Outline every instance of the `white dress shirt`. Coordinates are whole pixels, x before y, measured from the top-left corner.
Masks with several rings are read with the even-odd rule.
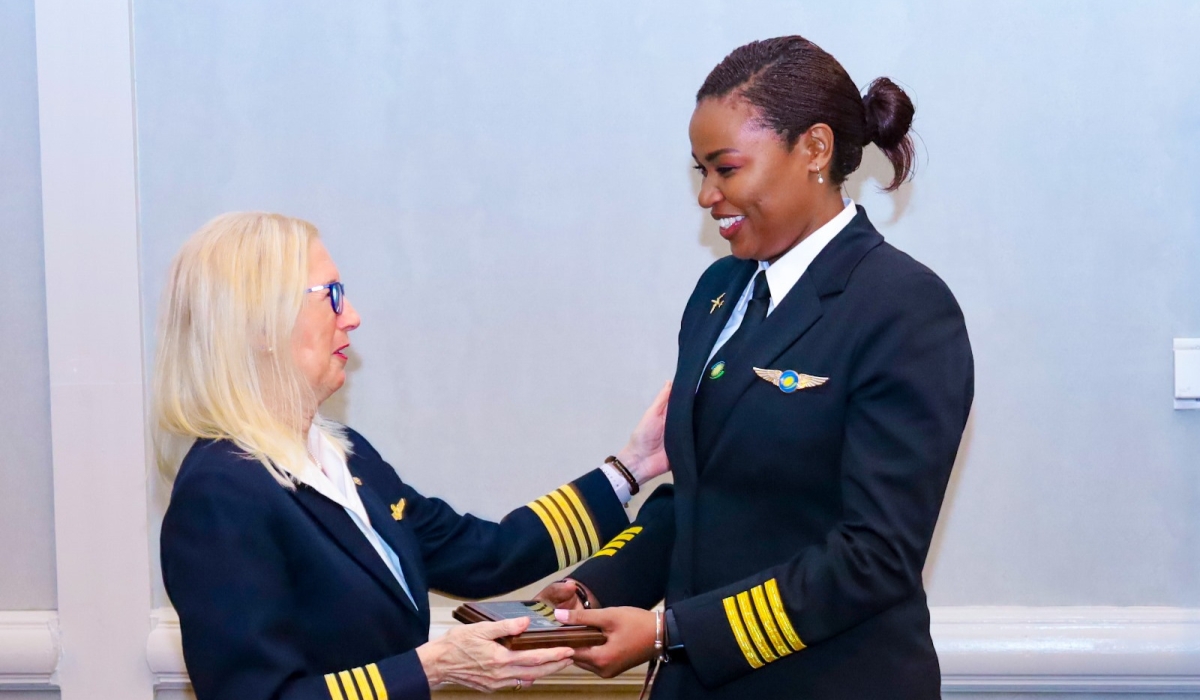
[[[770,300],[767,315],[773,312],[823,249],[847,226],[857,213],[855,203],[850,198],[843,198],[844,208],[833,218],[797,244],[772,264],[765,261],[759,261],[759,270],[765,270],[770,294]],[[706,365],[711,362],[718,351],[739,328],[753,294],[756,273],[742,292],[727,322],[710,352]]]
[[[408,597],[415,603],[396,554],[372,527],[344,457],[323,432],[317,429],[309,429],[307,444],[310,456],[303,472],[298,475],[299,480],[312,488],[325,497],[343,507],[358,528],[391,571]]]

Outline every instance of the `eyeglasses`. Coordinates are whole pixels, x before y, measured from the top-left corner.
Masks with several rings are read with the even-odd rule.
[[[306,293],[320,292],[318,291],[329,290],[329,297],[332,308],[335,314],[340,315],[343,311],[344,305],[345,291],[343,283],[339,282],[335,282],[327,284],[304,289]]]

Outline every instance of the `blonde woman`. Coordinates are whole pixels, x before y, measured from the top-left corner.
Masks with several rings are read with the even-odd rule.
[[[519,689],[570,664],[570,648],[511,652],[492,640],[523,631],[529,620],[471,625],[428,642],[430,587],[467,599],[491,596],[525,585],[590,555],[629,524],[621,504],[638,485],[668,469],[661,441],[667,391],[661,392],[616,460],[511,513],[497,524],[455,512],[443,501],[421,495],[402,480],[360,434],[321,417],[319,405],[343,385],[350,334],[361,322],[316,231],[308,222],[273,214],[226,214],[205,225],[183,246],[170,271],[158,336],[153,403],[161,445],[180,440],[192,442],[181,464],[163,457],[163,467],[175,482],[162,530],[162,570],[167,591],[180,617],[185,659],[198,700],[428,698],[431,687],[448,681],[483,690]]]

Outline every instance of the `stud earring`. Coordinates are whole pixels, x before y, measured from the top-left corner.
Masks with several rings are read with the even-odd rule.
[[[820,171],[818,169],[817,173],[818,177],[818,184],[824,184],[824,180],[822,175]]]

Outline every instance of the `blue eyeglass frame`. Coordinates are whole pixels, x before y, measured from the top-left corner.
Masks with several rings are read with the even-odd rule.
[[[344,306],[345,291],[343,283],[340,281],[305,289],[306,294],[325,290],[329,290],[330,294],[329,298],[331,303],[331,307],[336,315],[342,314]]]

